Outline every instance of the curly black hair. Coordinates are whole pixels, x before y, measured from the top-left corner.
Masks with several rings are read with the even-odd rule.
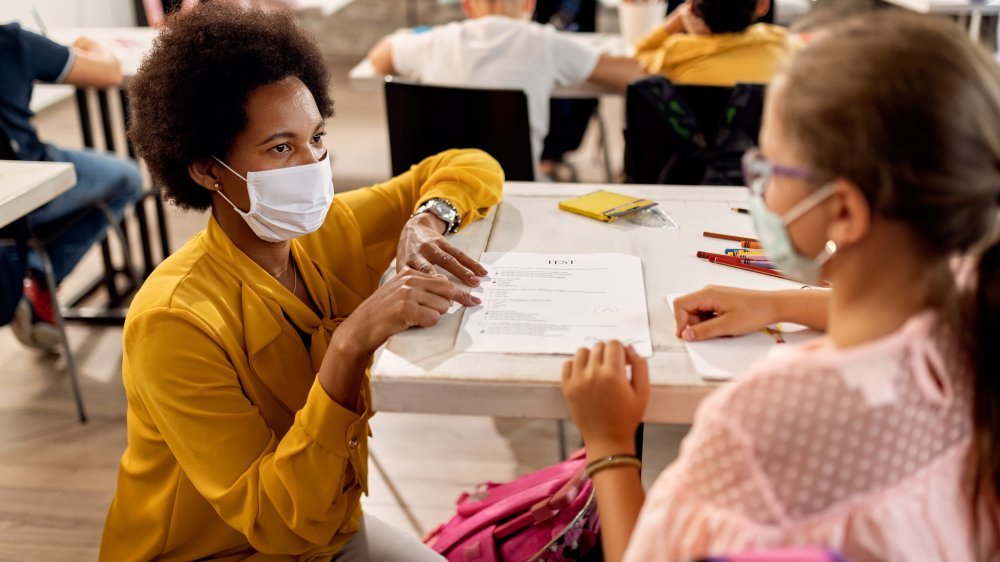
[[[755,13],[757,5],[757,0],[694,0],[692,4],[693,12],[704,21],[713,33],[729,33],[742,31],[752,24],[755,18]]]
[[[235,138],[247,125],[246,102],[253,89],[292,76],[299,78],[312,93],[320,113],[325,117],[333,115],[333,101],[329,92],[329,76],[319,49],[289,13],[245,9],[226,2],[211,2],[169,17],[129,87],[131,118],[128,134],[140,156],[146,161],[154,181],[165,199],[184,209],[203,210],[211,208],[211,192],[191,180],[187,167],[197,160],[226,154]]]

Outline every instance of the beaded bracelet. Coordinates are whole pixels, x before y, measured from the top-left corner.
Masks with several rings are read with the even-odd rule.
[[[601,458],[591,462],[586,465],[586,470],[588,477],[592,478],[596,473],[602,470],[618,466],[629,465],[641,470],[642,463],[640,459],[634,455],[626,454],[618,454]]]

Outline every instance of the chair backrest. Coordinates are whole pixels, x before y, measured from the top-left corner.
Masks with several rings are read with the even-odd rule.
[[[516,181],[534,181],[534,169],[526,94],[519,90],[497,90],[442,87],[409,83],[388,78],[385,83],[386,106],[390,145],[392,172],[396,176],[427,157],[451,148],[476,148],[484,150],[496,159],[504,170],[506,179]]]
[[[629,85],[626,101],[626,150],[625,157],[627,181],[634,183],[656,183],[734,185],[743,184],[740,160],[744,151],[756,143],[760,125],[765,86],[760,84],[739,84],[734,87],[675,85],[662,76],[652,76]]]

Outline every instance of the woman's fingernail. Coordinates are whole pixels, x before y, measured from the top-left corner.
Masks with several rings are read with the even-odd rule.
[[[479,284],[479,279],[475,276],[471,274],[467,276],[468,279],[470,284],[474,286]]]
[[[694,341],[695,337],[695,333],[690,327],[686,327],[682,333],[682,338],[686,341]]]
[[[481,304],[481,299],[473,295],[471,297],[472,302],[476,304]]]

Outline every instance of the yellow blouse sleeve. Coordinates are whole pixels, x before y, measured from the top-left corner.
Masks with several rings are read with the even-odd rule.
[[[294,423],[283,437],[277,437],[242,391],[233,361],[245,361],[245,357],[232,359],[206,324],[188,311],[156,307],[131,318],[125,336],[126,387],[131,401],[148,413],[158,435],[145,436],[152,440],[163,439],[186,477],[228,525],[245,535],[250,545],[261,552],[293,554],[332,543],[338,533],[354,531],[345,528],[358,504],[345,495],[360,494],[355,487],[344,491],[349,457],[348,429],[360,416],[334,403],[316,381],[303,408],[297,412]],[[170,502],[171,495],[149,498],[150,502]]]
[[[384,183],[338,195],[354,214],[360,233],[369,267],[375,271],[382,272],[395,256],[396,244],[403,226],[419,205],[430,198],[443,198],[455,205],[461,217],[462,227],[485,216],[489,208],[500,202],[504,177],[503,171],[497,161],[481,150],[464,149],[446,151],[425,159],[406,172]]]

